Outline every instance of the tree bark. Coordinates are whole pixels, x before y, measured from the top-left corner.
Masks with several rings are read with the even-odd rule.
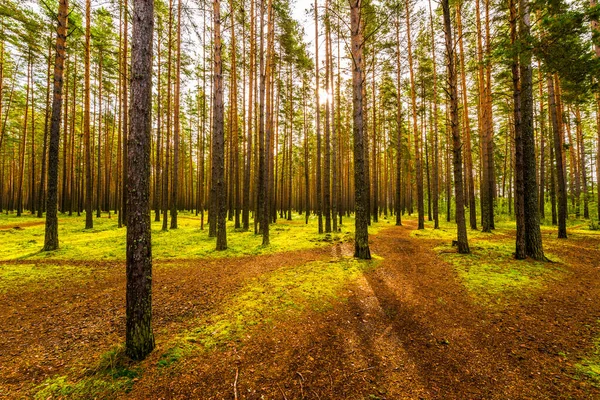
[[[536,260],[545,260],[542,243],[538,202],[538,194],[535,147],[535,140],[533,122],[533,94],[532,71],[532,52],[530,48],[530,17],[529,0],[520,0],[520,14],[519,35],[524,44],[521,48],[519,64],[521,80],[521,105],[523,152],[523,162],[524,190],[527,195],[524,199],[525,227],[525,238],[527,255]]]
[[[58,236],[58,222],[57,217],[58,195],[58,172],[60,132],[60,125],[62,106],[62,95],[64,66],[67,32],[68,16],[68,0],[59,0],[57,19],[57,30],[56,49],[53,84],[53,95],[52,112],[50,132],[49,155],[47,204],[46,208],[45,241],[43,251],[50,251],[58,249],[59,245]]]
[[[418,128],[417,117],[416,92],[414,79],[413,64],[413,58],[411,42],[409,1],[407,0],[406,1],[407,42],[408,50],[408,59],[410,82],[413,126],[415,170],[416,175],[417,197],[418,225],[418,229],[424,229],[424,201],[423,178],[420,151],[420,136]]]
[[[563,159],[563,147],[562,130],[559,123],[558,116],[558,112],[556,102],[555,85],[553,76],[548,74],[547,78],[548,94],[548,102],[552,124],[553,135],[554,139],[554,150],[556,162],[557,193],[558,197],[558,238],[567,238],[566,224],[567,212],[567,199],[566,188],[565,171]]]
[[[178,224],[177,215],[178,211],[179,189],[179,174],[180,170],[179,166],[180,150],[179,152],[180,142],[180,94],[181,72],[181,17],[182,1],[178,0],[177,23],[176,41],[177,45],[176,57],[177,57],[175,74],[174,113],[173,119],[174,129],[174,140],[173,157],[172,180],[171,209],[171,218],[170,229],[178,229]]]
[[[452,28],[450,16],[449,0],[441,0],[444,21],[448,79],[450,108],[450,122],[452,135],[453,149],[453,166],[455,190],[456,217],[457,229],[457,238],[458,252],[462,254],[466,254],[470,253],[467,236],[464,206],[464,195],[462,171],[462,157],[461,153],[462,149],[461,137],[459,129],[458,102],[457,77],[456,72],[455,61],[454,44],[452,36]]]
[[[153,0],[134,0],[132,40],[132,68],[131,91],[131,129],[127,144],[128,151],[127,210],[127,262],[126,271],[127,279],[126,302],[126,355],[135,360],[142,360],[153,350],[155,345],[151,322],[152,318],[152,255],[150,209],[150,175],[152,88],[153,23]]]
[[[369,206],[368,199],[365,192],[366,188],[364,140],[363,111],[363,93],[364,77],[363,70],[364,66],[363,53],[363,25],[361,13],[362,0],[350,0],[351,22],[351,42],[353,97],[353,122],[354,158],[355,192],[355,248],[354,257],[361,259],[371,259],[368,238],[368,228],[369,218],[367,213]]]
[[[217,204],[217,239],[216,250],[227,250],[226,223],[226,213],[227,209],[224,179],[224,116],[223,93],[222,58],[221,57],[222,47],[220,27],[221,22],[220,13],[220,0],[213,0],[214,63],[213,112],[213,150],[214,154],[213,159],[213,185],[216,196]]]

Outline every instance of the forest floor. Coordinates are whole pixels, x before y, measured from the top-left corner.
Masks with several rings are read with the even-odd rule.
[[[61,218],[61,249],[50,256],[38,253],[44,228],[30,219],[0,218],[0,398],[262,399],[600,399],[600,232],[587,230],[587,225],[570,226],[568,240],[558,240],[552,227],[543,227],[544,246],[551,262],[516,261],[512,258],[515,225],[500,222],[493,234],[469,231],[472,255],[458,255],[451,246],[455,228],[447,222],[435,232],[428,221],[425,231],[417,231],[415,219],[405,219],[402,227],[386,219],[373,226],[371,240],[372,261],[353,260],[351,237],[353,219],[344,219],[343,233],[317,236],[315,220],[306,227],[301,216],[273,226],[274,247],[263,249],[254,234],[230,231],[231,250],[217,255],[209,249],[215,243],[196,227],[198,220],[182,214],[180,230],[153,234],[155,249],[153,300],[156,349],[144,362],[132,363],[123,355],[125,286],[123,255],[124,229],[115,229],[116,220],[96,220],[96,231],[84,233],[81,218]]]

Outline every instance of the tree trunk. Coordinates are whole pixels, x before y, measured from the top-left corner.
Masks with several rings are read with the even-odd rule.
[[[413,59],[411,42],[410,23],[410,12],[409,1],[406,0],[406,11],[408,58],[408,62],[410,75],[410,85],[413,123],[415,171],[416,175],[417,197],[418,225],[418,229],[424,229],[424,204],[423,181],[423,175],[421,163],[419,129],[418,131],[417,116],[416,94],[413,68]]]
[[[524,197],[525,230],[526,251],[528,256],[538,261],[545,260],[542,243],[539,214],[535,146],[535,139],[533,123],[533,94],[532,71],[532,52],[529,46],[521,46],[520,61],[519,65],[521,78],[521,105],[523,152],[523,162],[524,190],[528,195]],[[529,0],[520,0],[520,17],[519,34],[522,41],[529,41],[530,35],[530,15]]]
[[[558,112],[556,102],[555,87],[554,78],[550,74],[547,76],[548,96],[548,101],[552,125],[554,140],[554,150],[556,162],[557,193],[558,195],[558,238],[567,238],[566,224],[567,212],[567,196],[566,189],[565,170],[563,160],[563,146],[562,131],[558,119]]]
[[[367,213],[369,206],[368,199],[366,195],[365,157],[364,144],[363,107],[364,64],[363,55],[363,29],[361,13],[361,0],[350,0],[351,22],[351,41],[353,96],[353,129],[354,151],[355,197],[355,249],[354,256],[360,259],[371,259],[368,241],[368,226],[369,218]]]
[[[181,72],[181,19],[182,1],[178,0],[176,44],[177,42],[175,81],[175,91],[173,125],[174,123],[174,140],[173,157],[172,180],[171,209],[171,218],[170,229],[178,229],[178,224],[177,215],[178,211],[179,189],[179,160],[180,154],[179,150],[180,142],[180,94]]]
[[[51,61],[52,47],[49,46],[47,70],[46,95],[45,106],[44,133],[43,142],[41,168],[41,175],[38,198],[37,218],[41,218],[43,214],[46,189],[46,176],[47,162],[49,125],[50,109],[50,99],[51,77],[50,73],[51,71]],[[2,73],[0,70],[0,87],[2,87]],[[0,203],[0,212],[2,207]],[[1,102],[1,94],[0,96],[0,104]],[[1,109],[0,111],[0,117],[1,115]],[[1,192],[4,189],[0,189]]]
[[[434,229],[439,229],[439,176],[438,121],[438,100],[437,75],[435,45],[435,40],[431,0],[429,0],[430,22],[432,41],[433,81],[433,132],[434,136],[433,141],[433,195],[432,193]],[[466,135],[467,169],[467,180],[470,184],[472,180],[470,162],[470,135],[468,132],[468,110],[465,100],[464,109],[467,131]],[[461,52],[461,67],[463,62],[462,45],[462,37],[460,44]],[[474,214],[474,207],[469,206],[470,214]],[[463,94],[466,100],[466,87],[463,85]],[[457,11],[457,23],[460,19],[460,11]],[[462,77],[464,82],[464,69]],[[459,36],[461,35],[459,30]]]
[[[397,99],[396,120],[396,187],[395,206],[396,226],[402,226],[402,206],[401,202],[402,192],[402,165],[403,161],[402,154],[402,104],[401,97],[402,93],[401,84],[401,69],[400,46],[400,18],[398,14],[395,21],[396,35],[396,60],[397,64],[396,68],[396,86],[397,90],[396,95]]]
[[[50,251],[58,249],[59,245],[58,236],[58,225],[57,214],[58,198],[57,194],[58,190],[58,172],[60,132],[60,125],[62,106],[63,73],[66,47],[67,30],[68,0],[59,0],[57,19],[57,30],[56,49],[53,84],[53,93],[52,114],[50,132],[48,179],[48,185],[46,213],[45,236],[45,242],[43,251]]]
[[[150,177],[152,89],[152,72],[153,0],[134,0],[132,43],[132,67],[131,94],[131,128],[128,147],[127,220],[127,260],[126,273],[127,277],[126,304],[126,355],[135,360],[143,359],[154,349],[155,345],[151,322],[152,316],[152,255],[150,209]]]
[[[514,127],[515,167],[515,206],[516,228],[516,242],[515,259],[526,259],[525,220],[525,197],[523,143],[522,115],[521,110],[522,105],[521,98],[521,84],[519,64],[518,38],[517,27],[519,17],[518,14],[516,0],[509,0],[510,24],[510,36],[513,54],[511,68],[513,84]]]
[[[465,61],[463,43],[462,18],[461,19],[462,10],[461,3],[458,3],[456,16],[457,24],[457,32],[458,36],[461,76],[461,84],[463,108],[463,118],[465,137],[464,136],[465,145],[466,171],[465,171],[467,186],[468,201],[470,229],[477,229],[477,217],[473,168],[471,141],[471,128],[469,114],[469,110],[467,94],[466,75]],[[436,160],[439,158],[436,155]]]
[[[221,57],[222,47],[220,27],[221,22],[220,15],[220,0],[213,0],[214,61],[213,116],[214,121],[213,130],[213,182],[217,203],[217,239],[216,250],[227,250],[226,223],[226,195],[224,181],[224,116],[223,93],[222,58]]]
[[[464,206],[464,195],[462,171],[462,157],[461,153],[462,149],[461,137],[459,129],[458,100],[457,79],[455,63],[454,43],[452,36],[452,29],[450,17],[449,0],[441,0],[443,12],[445,33],[445,38],[447,62],[447,69],[449,90],[450,112],[450,119],[453,147],[453,166],[455,190],[456,215],[457,229],[457,238],[458,252],[462,254],[466,254],[470,253],[467,236]]]
[[[316,113],[316,145],[317,147],[316,152],[317,156],[316,163],[316,205],[318,220],[318,232],[319,234],[323,233],[322,204],[322,193],[321,170],[321,144],[320,121],[320,97],[319,90],[320,92],[319,81],[319,44],[318,21],[318,0],[315,0],[314,10],[315,14],[315,91],[316,97],[315,101]]]

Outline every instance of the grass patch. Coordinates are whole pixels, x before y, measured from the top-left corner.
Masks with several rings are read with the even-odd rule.
[[[132,362],[128,360],[124,354],[124,347],[120,345],[113,348],[102,355],[97,366],[84,372],[83,377],[72,381],[68,376],[60,375],[49,378],[34,388],[34,398],[42,400],[56,398],[82,399],[109,399],[116,398],[119,393],[129,392],[132,388],[135,381],[141,373],[140,367],[133,367]]]

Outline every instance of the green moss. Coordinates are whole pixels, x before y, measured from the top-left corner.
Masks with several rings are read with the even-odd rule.
[[[93,275],[98,275],[103,272],[98,271],[71,265],[58,265],[29,263],[27,264],[0,264],[0,293],[55,289],[64,286],[66,282],[72,282],[88,280]]]
[[[58,375],[47,379],[33,390],[35,399],[65,398],[74,399],[107,399],[116,398],[118,393],[130,391],[136,379],[142,371],[138,368],[131,367],[124,354],[124,346],[116,346],[101,356],[98,365],[94,368],[85,371],[83,376],[75,380],[63,375]]]
[[[160,367],[167,367],[178,361],[178,360],[191,352],[191,346],[187,345],[178,345],[168,349],[164,354],[162,354],[157,364]]]
[[[581,362],[575,365],[576,371],[592,380],[596,385],[600,385],[600,338],[597,338],[594,342],[594,349],[592,354],[582,359]]]
[[[169,366],[187,353],[191,344],[198,347],[200,351],[208,351],[220,348],[231,342],[239,342],[254,327],[258,325],[268,328],[285,319],[296,318],[306,310],[322,311],[330,309],[337,299],[342,288],[366,270],[374,267],[379,261],[359,261],[352,258],[344,258],[327,262],[310,262],[294,268],[284,268],[254,279],[223,304],[219,312],[197,321],[198,327],[186,332],[175,339],[168,351],[162,355],[159,362],[159,366]]]
[[[233,222],[228,222],[228,249],[224,251],[215,251],[216,238],[208,238],[208,229],[200,230],[200,219],[192,213],[181,212],[178,217],[179,227],[177,230],[162,231],[162,222],[152,222],[153,255],[155,259],[223,257],[236,257],[250,255],[269,254],[286,251],[303,250],[329,245],[335,242],[342,242],[352,240],[354,233],[354,218],[345,218],[340,232],[320,236],[317,232],[317,217],[311,216],[307,225],[304,221],[304,216],[295,214],[292,221],[279,219],[277,223],[271,226],[270,235],[271,246],[262,246],[262,236],[234,229]],[[0,241],[3,245],[0,261],[22,259],[30,260],[43,259],[70,260],[124,260],[125,252],[126,228],[117,228],[117,218],[94,218],[94,229],[88,230],[84,229],[84,217],[69,217],[59,216],[59,232],[60,248],[52,252],[41,252],[44,240],[44,225],[25,226],[21,229],[8,229],[0,230]],[[24,224],[32,218],[4,216],[0,220],[0,226]],[[376,233],[382,228],[390,225],[390,220],[384,220],[369,227],[370,233]]]
[[[440,252],[440,257],[453,265],[464,285],[477,300],[487,304],[495,303],[500,304],[515,295],[527,295],[545,288],[548,282],[552,280],[562,279],[565,273],[558,263],[547,263],[530,260],[514,260],[514,240],[501,238],[493,234],[487,238],[481,237],[470,240],[471,254],[465,255],[458,254],[452,250],[448,243],[435,248]],[[546,255],[554,260],[559,261],[558,257],[551,254]]]

